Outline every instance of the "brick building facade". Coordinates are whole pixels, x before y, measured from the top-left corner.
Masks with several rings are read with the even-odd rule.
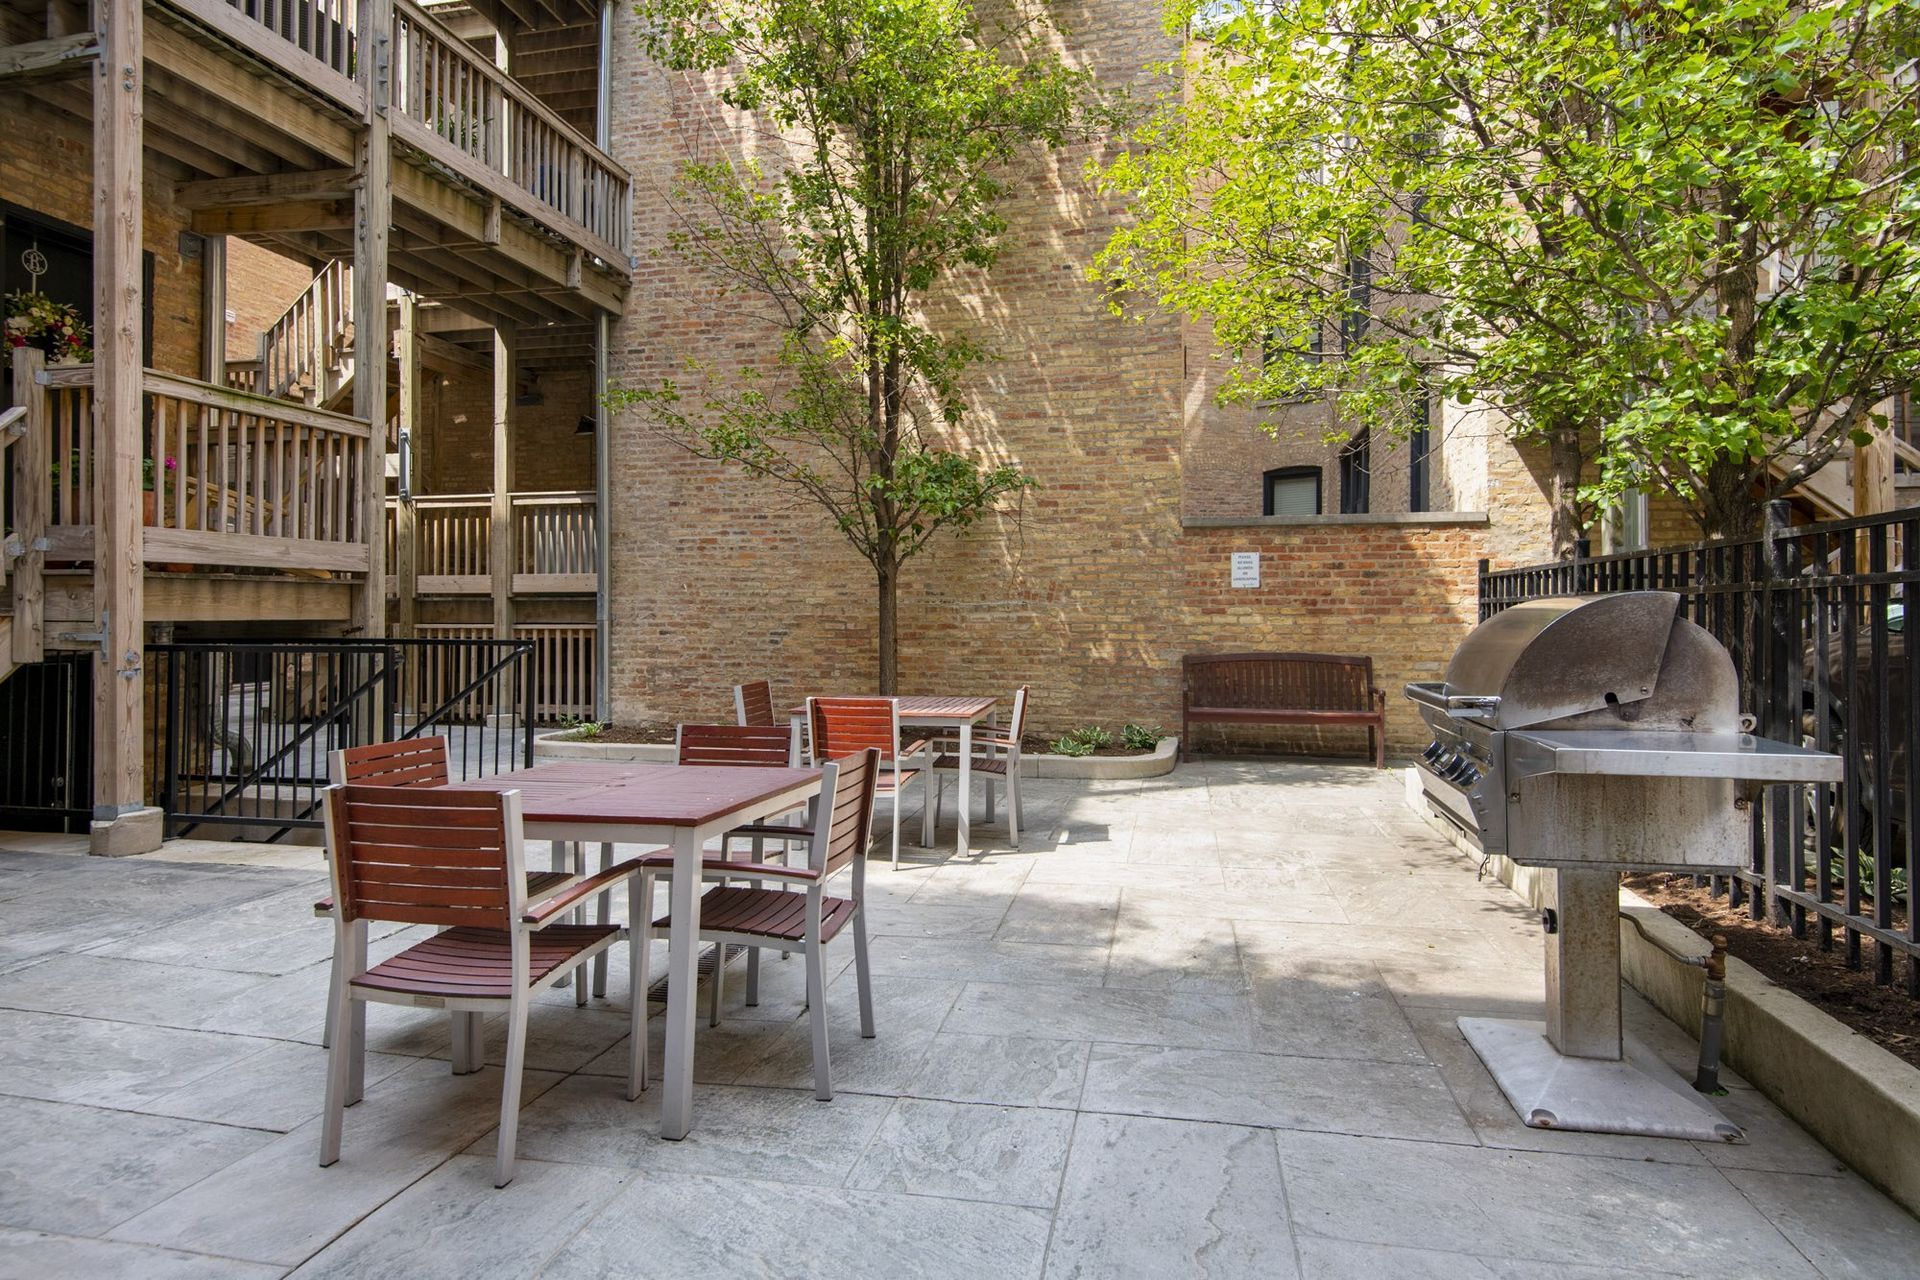
[[[1410,513],[1404,446],[1376,447],[1374,515],[1262,519],[1261,475],[1284,465],[1337,466],[1313,406],[1299,406],[1277,439],[1256,431],[1253,413],[1213,405],[1219,358],[1175,316],[1115,319],[1086,267],[1122,213],[1082,176],[1102,148],[1084,144],[1034,158],[1010,177],[1009,228],[994,272],[957,277],[933,318],[982,340],[998,357],[972,373],[970,411],[949,444],[1021,466],[1037,487],[963,535],[942,537],[908,568],[901,593],[902,691],[997,691],[1033,684],[1033,727],[1049,732],[1084,723],[1178,723],[1178,661],[1185,652],[1263,649],[1369,653],[1383,688],[1435,674],[1474,618],[1476,559],[1533,560],[1545,553],[1545,513],[1530,471],[1506,444],[1436,420],[1430,514]],[[815,509],[794,505],[783,490],[693,458],[630,415],[611,425],[610,697],[616,723],[728,716],[732,682],[768,676],[781,696],[870,689],[875,665],[873,573]],[[690,357],[733,365],[752,344],[707,280],[666,245],[676,217],[663,198],[678,165],[691,156],[763,144],[716,104],[709,83],[662,73],[636,51],[630,14],[616,14],[611,152],[636,175],[636,288],[611,340],[610,378],[633,386],[681,376]],[[1155,91],[1142,69],[1175,51],[1155,5],[1126,0],[1053,6],[1071,59],[1139,92]],[[1394,696],[1390,739],[1402,750],[1424,741],[1416,716]],[[1240,550],[1262,554],[1259,588],[1229,586],[1229,555]],[[1354,750],[1360,734],[1331,732],[1328,749]]]

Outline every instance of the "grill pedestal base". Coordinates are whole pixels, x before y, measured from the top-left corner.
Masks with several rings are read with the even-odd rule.
[[[1564,1056],[1547,1040],[1545,1022],[1464,1017],[1457,1024],[1519,1116],[1530,1127],[1735,1143],[1744,1143],[1745,1133],[1641,1043],[1626,1036],[1622,1060]]]

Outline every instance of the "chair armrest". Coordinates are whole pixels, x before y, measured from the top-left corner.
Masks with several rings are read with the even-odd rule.
[[[918,739],[900,746],[898,755],[894,757],[895,762],[909,757],[916,755],[925,750],[931,745],[934,740],[930,737]]]
[[[313,910],[316,917],[330,917],[334,914],[335,906],[334,899],[330,896],[313,902]]]
[[[521,922],[539,928],[551,923],[563,913],[601,890],[642,870],[642,863],[636,859],[630,859],[616,864],[580,881],[550,898],[527,909],[521,918]]]
[[[734,828],[725,833],[725,838],[762,836],[789,839],[810,839],[814,833],[812,829],[802,826],[767,823],[753,823]]]
[[[810,867],[750,862],[728,863],[726,869],[730,879],[751,879],[763,877],[809,883],[816,882],[822,877]]]

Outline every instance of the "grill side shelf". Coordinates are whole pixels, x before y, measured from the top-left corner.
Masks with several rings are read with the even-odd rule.
[[[1552,773],[1594,776],[1654,776],[1739,779],[1768,783],[1840,782],[1843,764],[1839,756],[1743,734],[1670,731],[1600,731],[1513,731],[1505,735],[1506,775],[1510,782],[1537,775]]]

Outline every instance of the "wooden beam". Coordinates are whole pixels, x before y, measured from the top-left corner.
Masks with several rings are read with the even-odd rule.
[[[414,637],[417,628],[418,584],[417,511],[413,498],[413,446],[422,424],[421,403],[422,335],[418,329],[416,303],[410,296],[400,299],[396,340],[399,389],[398,429],[409,446],[401,450],[401,464],[406,470],[399,479],[401,495],[394,509],[394,556],[397,616],[394,634],[401,637]]]
[[[164,5],[189,16],[195,23],[227,38],[249,55],[357,115],[364,109],[368,77],[363,74],[357,83],[296,47],[292,42],[275,37],[236,8],[220,0],[163,0]],[[228,62],[229,72],[222,79],[263,79],[257,73]],[[362,24],[358,30],[387,32],[391,27],[370,28]],[[209,83],[209,89],[224,89],[224,83]]]
[[[493,371],[493,465],[490,564],[495,638],[514,639],[512,582],[516,551],[511,498],[515,487],[516,390],[515,332],[511,329],[495,329]]]
[[[225,386],[226,380],[227,243],[225,236],[210,236],[205,239],[202,250],[202,380],[217,386]]]
[[[1893,452],[1891,431],[1887,428],[1873,429],[1871,443],[1854,447],[1851,470],[1854,517],[1892,511],[1897,503],[1893,474]]]
[[[0,47],[0,88],[6,88],[35,79],[54,79],[85,74],[99,51],[98,39],[92,31],[85,31],[37,41]]]
[[[208,118],[217,124],[234,124],[244,121],[269,127],[337,164],[352,164],[354,156],[354,130],[339,115],[244,67],[162,22],[150,26],[147,54],[160,68],[190,86],[198,85],[204,91],[194,106],[210,113]]]
[[[189,211],[235,206],[254,206],[288,202],[350,199],[353,194],[354,171],[347,166],[314,170],[240,176],[232,178],[184,183],[175,187],[175,204]]]
[[[144,22],[140,0],[94,0],[102,54],[95,63],[93,269],[94,284],[95,508],[94,607],[102,654],[94,664],[93,792],[95,822],[109,823],[144,806],[144,730],[142,665],[144,653],[141,407],[142,367]]]
[[[394,189],[389,103],[390,78],[385,56],[362,57],[356,68],[364,110],[364,126],[356,141],[353,306],[356,354],[353,387],[353,414],[372,425],[372,438],[362,457],[360,522],[366,538],[365,578],[356,597],[355,626],[363,638],[380,638],[386,634],[385,456],[388,448],[388,342],[386,296]],[[358,31],[385,33],[392,30],[393,0],[358,0]]]
[[[355,224],[352,204],[344,200],[289,202],[251,206],[232,206],[194,211],[189,217],[189,228],[195,233],[205,235],[245,235],[277,232],[351,229]]]
[[[468,349],[416,329],[415,338],[420,354],[420,368],[446,373],[489,372],[491,368],[490,359]]]

